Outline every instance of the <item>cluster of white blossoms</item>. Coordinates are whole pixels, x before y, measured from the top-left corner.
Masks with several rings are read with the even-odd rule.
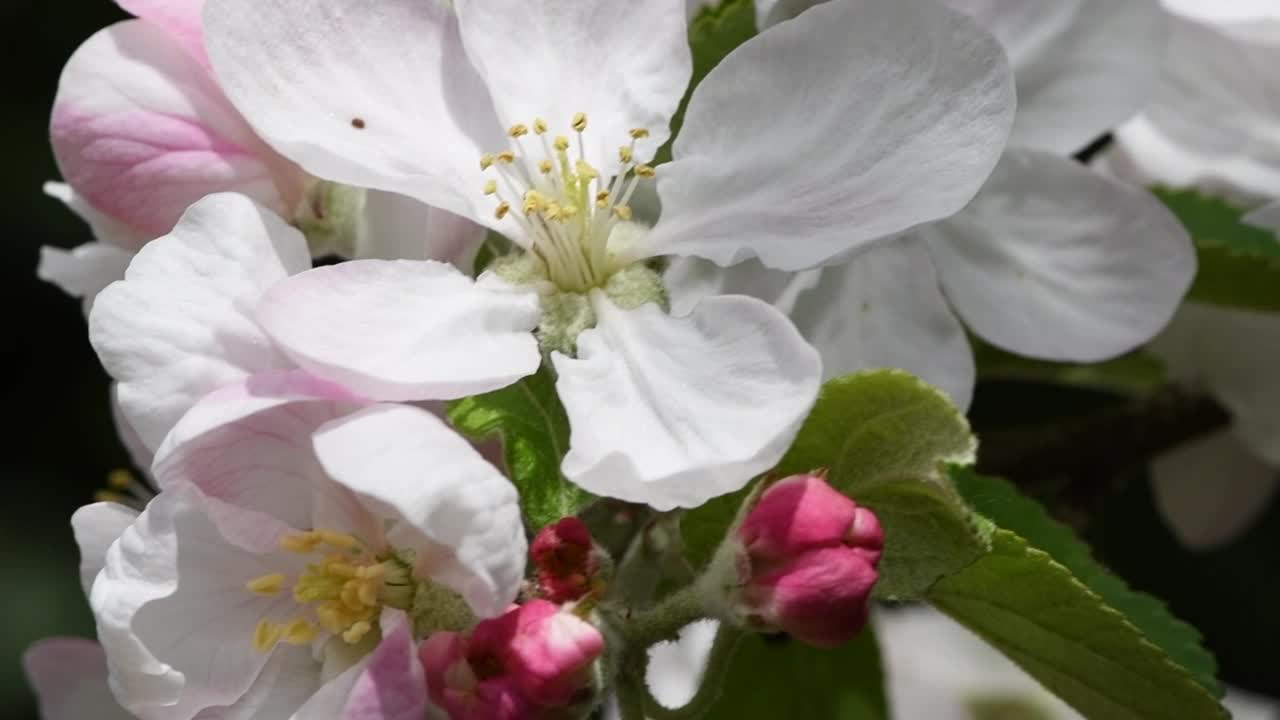
[[[159,493],[140,510],[110,501],[85,507],[73,519],[101,646],[64,646],[79,690],[47,701],[49,719],[107,716],[104,682],[125,716],[156,720],[504,718],[546,718],[583,699],[521,664],[531,652],[494,639],[508,617],[517,636],[541,638],[543,615],[525,624],[527,544],[518,492],[503,472],[441,419],[441,402],[488,393],[548,372],[570,425],[561,474],[589,494],[668,511],[698,507],[772,469],[789,448],[826,378],[863,368],[900,367],[919,374],[967,406],[976,379],[966,329],[998,346],[1033,357],[1096,361],[1148,342],[1172,317],[1195,272],[1195,251],[1173,216],[1146,191],[1087,169],[1070,156],[1141,109],[1156,76],[1167,20],[1156,1],[838,0],[756,5],[762,31],[731,52],[693,88],[674,139],[671,128],[694,76],[685,0],[117,0],[136,17],[91,37],[67,64],[52,119],[53,145],[67,184],[50,187],[93,225],[96,241],[70,252],[46,250],[40,273],[87,302],[90,339],[115,384],[121,431]],[[545,655],[580,672],[601,651],[590,633],[577,635],[571,659],[555,642]],[[472,271],[480,241],[497,232],[511,251]],[[545,631],[561,639],[587,609]]]

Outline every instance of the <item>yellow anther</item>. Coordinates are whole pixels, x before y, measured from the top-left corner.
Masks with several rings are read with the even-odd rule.
[[[125,491],[132,487],[135,483],[133,476],[129,471],[122,469],[118,469],[109,473],[107,477],[107,485],[112,489],[120,491]]]
[[[569,146],[569,141],[567,137],[562,135],[560,136],[556,136],[554,140],[554,146],[557,151],[563,152],[568,150]]]
[[[571,125],[574,130],[578,132],[583,132],[587,127],[588,119],[585,113],[579,112],[574,114]]]
[[[648,138],[650,134],[649,130],[645,128],[633,128],[630,132],[630,136],[634,139],[641,139]]]
[[[105,502],[121,504],[127,504],[128,498],[123,494],[107,490],[101,490],[94,493],[94,498],[96,502]]]
[[[287,551],[302,554],[307,554],[315,551],[316,547],[320,544],[320,538],[313,532],[307,532],[282,536],[279,542],[280,547]]]
[[[596,194],[596,203],[597,207],[603,208],[607,206],[611,195],[609,190],[603,190]]]
[[[533,124],[534,132],[540,135],[545,133],[548,129],[548,125],[546,120],[540,117],[535,119]]]
[[[367,621],[359,621],[354,624],[342,634],[343,639],[349,644],[356,644],[368,634],[372,629],[372,624]]]
[[[358,591],[359,600],[366,606],[371,607],[375,607],[378,605],[380,593],[380,586],[376,584],[365,582],[360,585]]]
[[[487,170],[492,166],[496,159],[495,155],[491,153],[486,153],[481,156],[480,163],[481,170]]]
[[[544,206],[545,199],[541,194],[536,191],[528,191],[525,196],[522,210],[526,215],[530,215],[536,212]]]
[[[555,220],[559,218],[561,213],[562,208],[557,202],[552,201],[547,203],[543,211],[544,217],[549,220]]]
[[[342,612],[337,606],[329,603],[325,603],[316,608],[316,614],[322,626],[330,632],[335,633],[341,632],[347,624],[343,621]]]
[[[614,207],[613,212],[619,218],[625,221],[629,221],[632,219],[633,215],[632,209],[628,206],[624,205],[621,205]]]
[[[499,204],[495,210],[495,219],[501,220],[505,218],[510,211],[510,204],[504,201]]]
[[[357,577],[358,572],[358,568],[350,564],[330,558],[323,568],[324,572],[329,575],[344,579],[351,579]]]
[[[273,649],[277,644],[281,638],[282,630],[280,626],[269,621],[263,618],[256,626],[253,639],[253,643],[256,650],[260,652],[267,652]]]
[[[490,180],[485,183],[484,188],[484,195],[493,195],[497,193],[498,187],[496,180]]]
[[[598,171],[592,166],[584,160],[580,159],[576,163],[576,171],[580,177],[588,181],[597,178],[599,175]]]
[[[647,165],[637,165],[634,170],[637,176],[648,179],[655,177],[656,173],[655,169],[651,166]]]
[[[545,175],[550,173],[554,170],[554,165],[549,159],[545,159],[540,161],[538,166],[541,173]]]
[[[528,134],[528,127],[523,124],[515,124],[508,131],[508,135],[513,138],[519,138]]]
[[[291,645],[306,645],[312,642],[318,635],[318,629],[314,624],[304,618],[296,618],[282,628],[280,640]]]
[[[375,580],[380,580],[385,577],[387,570],[385,566],[380,564],[361,567],[358,576],[366,579]]]
[[[619,157],[622,163],[630,163],[633,159],[633,149],[628,146],[623,146],[619,148]]]
[[[286,579],[283,574],[276,573],[262,576],[249,581],[246,585],[247,589],[256,594],[266,596],[273,596],[279,594],[283,589]]]
[[[344,550],[350,550],[362,547],[360,541],[352,535],[328,530],[320,530],[315,531],[322,542],[333,547]]]
[[[496,158],[498,162],[505,164],[511,164],[515,159],[515,152],[508,150],[497,153]]]
[[[573,205],[565,205],[560,208],[559,216],[558,218],[561,222],[570,220],[577,216],[578,212],[579,212],[577,207]]]

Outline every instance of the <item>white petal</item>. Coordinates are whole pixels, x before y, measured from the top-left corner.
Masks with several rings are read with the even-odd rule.
[[[135,16],[143,19],[161,28],[172,38],[201,63],[207,67],[208,62],[203,43],[202,18],[201,18],[204,0],[116,0],[117,4]]]
[[[383,637],[376,648],[360,662],[327,682],[290,720],[423,720],[428,707],[427,690],[423,666],[419,659],[410,621],[404,612],[384,608],[379,624]]]
[[[243,196],[226,194],[211,196],[191,207],[171,234],[149,244],[135,257],[124,279],[101,292],[90,316],[90,338],[109,374],[119,381],[118,397],[125,416],[149,448],[155,449],[171,427],[197,399],[212,390],[260,371],[291,368],[293,364],[273,346],[249,314],[265,289],[311,265],[304,237],[276,216]]]
[[[71,522],[80,555],[80,569],[81,583],[86,596],[90,593],[94,580],[103,567],[108,549],[138,517],[138,511],[121,504],[110,502],[101,502],[82,507],[73,514]]]
[[[50,638],[37,643],[27,650],[23,657],[24,670],[37,696],[42,720],[134,720],[117,703],[109,688],[105,655],[98,643],[82,638]]]
[[[1159,182],[1178,186],[1195,185],[1209,188],[1230,187],[1241,193],[1267,198],[1280,197],[1280,136],[1274,130],[1280,119],[1280,94],[1274,92],[1274,68],[1280,65],[1280,43],[1272,39],[1246,37],[1175,16],[1170,21],[1171,33],[1159,89],[1141,117],[1121,128],[1117,135],[1120,169],[1144,182]],[[1266,25],[1274,31],[1280,23]]]
[[[265,598],[246,591],[245,583],[266,573],[300,571],[296,558],[271,553],[285,528],[265,515],[231,508],[201,495],[192,485],[177,486],[159,495],[111,547],[90,599],[111,671],[112,688],[122,705],[145,720],[191,716],[204,707],[228,705],[243,695],[269,657],[252,649],[252,632],[263,616],[279,621],[291,614],[292,597]]]
[[[653,231],[635,248],[636,255],[694,254],[727,266],[755,254],[767,266],[791,271],[819,264],[960,210],[973,196],[998,159],[1012,123],[1013,79],[998,43],[966,17],[930,0],[839,0],[822,4],[747,41],[713,70],[695,91],[674,150],[675,160],[657,171],[663,214]]]
[[[959,408],[968,408],[976,381],[973,355],[963,327],[953,313],[938,284],[938,277],[926,246],[916,238],[902,238],[861,253],[843,264],[823,268],[817,286],[800,296],[791,315],[799,330],[821,354],[826,379],[866,369],[895,368],[905,369],[948,393]]]
[[[228,191],[243,192],[278,212],[287,212],[300,197],[301,179],[296,169],[269,151],[222,94],[207,69],[181,49],[175,39],[145,21],[125,21],[97,33],[74,53],[61,77],[50,124],[51,140],[62,176],[91,206],[149,238],[168,233],[186,208],[207,194]]]
[[[315,695],[320,686],[320,675],[317,671],[318,664],[309,647],[279,646],[272,654],[250,687],[233,705],[202,710],[195,720],[280,720],[290,717]]]
[[[1168,328],[1150,347],[1166,361],[1172,375],[1176,378],[1202,385],[1233,414],[1236,435],[1256,454],[1274,467],[1280,467],[1280,374],[1276,373],[1275,359],[1280,356],[1280,317],[1275,314],[1223,308],[1195,303],[1186,303]]]
[[[118,394],[118,385],[113,383],[111,387],[111,396],[110,401],[112,420],[118,436],[135,468],[149,475],[154,458],[154,451],[143,443],[142,438],[125,417],[119,403]]]
[[[1247,528],[1266,508],[1274,496],[1280,476],[1280,471],[1263,462],[1245,445],[1230,432],[1225,431],[1194,441],[1155,458],[1151,465],[1152,480],[1157,505],[1177,537],[1187,546],[1196,549],[1210,549],[1228,542]]]
[[[1251,212],[1243,218],[1244,222],[1257,227],[1270,230],[1274,232],[1280,233],[1280,201],[1276,201],[1255,210]]]
[[[560,0],[527,0],[517,3],[497,3],[486,0],[455,0],[464,42],[473,64],[487,83],[504,125],[531,124],[539,116],[548,122],[551,133],[572,136],[571,122],[576,112],[586,113],[590,123],[583,137],[587,160],[608,175],[619,165],[618,147],[629,143],[631,128],[648,128],[651,137],[636,144],[637,161],[647,161],[669,136],[669,124],[688,85],[692,71],[683,0],[595,0],[591,2],[564,2]]]
[[[1068,159],[1040,151],[1011,150],[971,206],[952,219],[924,230],[946,293],[967,325],[990,342],[1023,355],[1058,360],[1094,362],[1121,354],[1150,339],[1168,322],[1194,277],[1197,262],[1188,235],[1173,215],[1148,192],[1101,176]]]
[[[399,194],[372,190],[367,196],[365,208],[366,226],[358,238],[355,251],[355,259],[414,260],[436,260],[452,264],[464,272],[470,272],[476,252],[486,236],[486,229],[462,217]]]
[[[950,6],[972,15],[980,24],[995,34],[1007,51],[1016,76],[1018,108],[1011,144],[1067,155],[1075,152],[1137,113],[1152,93],[1160,73],[1161,53],[1167,38],[1166,16],[1158,0],[946,0]]]
[[[431,413],[406,405],[379,405],[325,426],[315,436],[315,451],[325,469],[336,481],[356,493],[377,516],[397,523],[388,532],[394,546],[412,548],[417,554],[419,570],[463,595],[476,613],[484,617],[500,614],[514,599],[524,574],[526,544],[515,488],[466,441]]]
[[[482,152],[501,150],[507,142],[495,118],[486,89],[465,56],[448,3],[415,0],[208,0],[205,11],[207,48],[224,89],[256,129],[272,146],[316,176],[350,185],[398,192],[470,217],[491,217],[491,204],[480,193],[484,183],[478,163]]]
[[[688,314],[699,301],[709,296],[731,294],[747,295],[766,301],[785,314],[790,314],[800,294],[812,288],[818,281],[822,271],[816,269],[799,272],[790,272],[770,269],[752,259],[724,269],[709,261],[694,257],[677,257],[671,259],[663,276],[671,303],[671,314],[678,316]]]
[[[42,187],[45,195],[58,200],[89,225],[95,238],[101,243],[130,251],[130,256],[153,236],[96,210],[68,184],[57,182],[48,182]]]
[[[83,312],[89,313],[99,292],[112,283],[125,277],[125,272],[133,257],[133,252],[100,242],[90,242],[79,246],[70,251],[48,246],[41,247],[37,275],[40,279],[56,285],[67,294],[82,299]]]
[[[693,697],[701,685],[709,653],[720,625],[716,620],[702,620],[682,628],[676,641],[659,643],[648,650],[649,660],[645,679],[653,696],[666,708],[683,708]]]
[[[316,460],[312,447],[312,434],[325,423],[357,410],[362,403],[341,388],[297,371],[256,376],[205,395],[174,427],[157,453],[153,473],[161,490],[185,483],[195,484],[206,494],[233,505],[266,513],[293,527],[303,529],[312,528],[316,499],[329,492],[331,483]],[[337,529],[348,531],[361,524],[358,512],[351,512],[353,518]]]
[[[536,371],[541,357],[532,331],[541,318],[537,296],[492,278],[473,281],[455,268],[439,262],[362,260],[314,269],[278,284],[267,293],[257,311],[258,322],[301,367],[371,398],[383,400],[452,399],[500,388]]]
[[[714,497],[737,490],[781,459],[816,397],[821,375],[821,361],[783,314],[763,301],[743,296],[718,296],[703,301],[686,317],[670,317],[651,304],[626,312],[597,291],[592,298],[600,324],[579,336],[577,359],[554,353],[558,389],[571,425],[570,449],[561,466],[566,477],[594,494],[649,504],[660,510],[697,506]]]

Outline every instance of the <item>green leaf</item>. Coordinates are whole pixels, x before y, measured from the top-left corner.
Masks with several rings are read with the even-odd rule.
[[[995,529],[992,552],[958,573],[942,578],[929,591],[929,601],[991,643],[1082,714],[1092,720],[1170,718],[1193,720],[1229,717],[1213,696],[1187,672],[1147,639],[1127,619],[1049,555],[1008,530]]]
[[[587,493],[569,482],[561,475],[560,464],[568,448],[569,430],[568,419],[556,393],[554,376],[545,361],[537,373],[500,390],[452,402],[449,406],[449,418],[456,428],[476,441],[501,437],[508,475],[519,491],[522,506],[530,528],[536,530],[563,517],[577,513],[591,499]]]
[[[705,7],[689,24],[689,40],[693,64],[691,81],[679,108],[671,123],[671,139],[658,152],[654,160],[654,165],[671,160],[671,146],[681,127],[688,102],[695,88],[710,71],[734,49],[757,33],[754,0],[726,0],[718,5]]]
[[[1280,243],[1273,233],[1245,224],[1241,220],[1245,212],[1222,199],[1204,195],[1195,190],[1175,190],[1154,187],[1153,192],[1175,213],[1191,234],[1197,250],[1199,265],[1197,276],[1188,296],[1192,300],[1231,307],[1267,311],[1280,311]]]
[[[1108,391],[1126,395],[1141,395],[1154,391],[1163,385],[1167,378],[1163,362],[1153,354],[1140,350],[1104,362],[1089,364],[1061,363],[1029,358],[1011,353],[979,341],[973,344],[979,377],[985,380],[1010,380],[1040,382]]]
[[[825,720],[876,720],[889,718],[879,647],[869,625],[855,640],[834,651],[814,648],[784,637],[773,637],[749,634],[742,638],[732,660],[719,697],[702,720],[740,720],[744,718],[809,718]],[[721,632],[739,632],[722,628]]]
[[[875,511],[886,531],[886,546],[876,595],[891,598],[917,598],[938,578],[970,564],[988,548],[985,534],[952,484],[946,470],[948,465],[972,465],[977,444],[965,419],[943,393],[909,374],[898,370],[878,370],[853,374],[826,382],[814,407],[776,473],[783,476],[826,468],[831,485]]]
[[[1109,606],[1122,613],[1146,638],[1164,651],[1171,660],[1187,670],[1198,683],[1216,697],[1222,697],[1222,689],[1216,678],[1216,660],[1201,644],[1201,635],[1195,628],[1173,616],[1161,601],[1149,595],[1131,590],[1123,580],[1108,571],[1093,558],[1089,548],[1067,527],[1052,519],[1038,503],[1022,494],[1011,484],[1001,479],[983,476],[969,470],[956,469],[953,473],[954,482],[974,509],[1005,529],[1016,533],[1070,571],[1074,577],[1095,593]]]

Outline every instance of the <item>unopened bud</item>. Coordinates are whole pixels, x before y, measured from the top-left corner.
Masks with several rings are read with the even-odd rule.
[[[742,622],[762,630],[785,631],[803,642],[822,647],[837,647],[851,640],[866,624],[870,594],[878,578],[877,566],[883,549],[884,533],[876,516],[830,486],[823,477],[813,474],[788,477],[766,489],[736,532],[738,546],[735,563],[739,581],[731,605]]]
[[[580,599],[592,590],[594,580],[600,570],[602,553],[596,548],[586,524],[576,517],[568,517],[542,529],[532,543],[530,552],[542,596],[554,603],[564,603]]]

